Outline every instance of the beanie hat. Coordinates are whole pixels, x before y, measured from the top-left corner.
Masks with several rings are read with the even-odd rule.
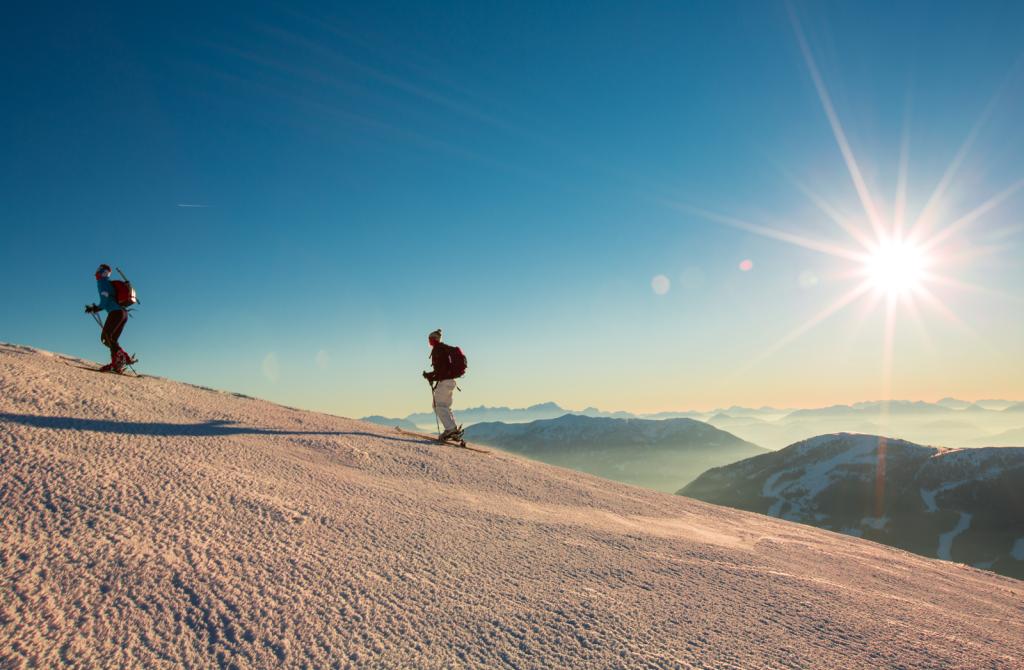
[[[441,341],[442,337],[442,329],[438,329],[428,334],[428,339],[436,340],[437,341]]]

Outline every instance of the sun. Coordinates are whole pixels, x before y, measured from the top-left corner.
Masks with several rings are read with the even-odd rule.
[[[875,290],[890,297],[900,296],[915,292],[921,287],[925,277],[929,259],[923,248],[903,240],[892,239],[882,241],[874,251],[868,255],[864,263],[863,273]]]
[[[854,280],[844,292],[771,345],[744,366],[743,371],[774,354],[836,314],[860,302],[860,322],[882,307],[882,397],[890,400],[897,321],[911,319],[927,343],[929,330],[921,319],[922,306],[971,333],[971,329],[945,301],[943,294],[951,290],[1003,295],[965,281],[951,274],[972,260],[1001,251],[999,244],[974,245],[964,231],[992,215],[1001,205],[1024,190],[1024,177],[1016,180],[972,208],[961,211],[952,210],[950,193],[956,191],[956,177],[978,132],[990,114],[987,110],[967,135],[949,166],[944,170],[931,195],[924,199],[908,197],[909,177],[910,131],[905,119],[892,202],[877,198],[870,187],[852,148],[794,9],[789,5],[790,18],[802,54],[863,213],[852,214],[849,209],[830,202],[792,176],[790,180],[824,216],[808,222],[816,228],[828,219],[847,235],[841,238],[804,235],[794,230],[749,221],[686,204],[668,201],[671,207],[721,224],[833,257],[838,263],[831,273],[830,280]],[[916,212],[908,211],[908,205],[921,208]]]

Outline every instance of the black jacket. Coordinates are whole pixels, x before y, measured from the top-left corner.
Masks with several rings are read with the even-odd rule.
[[[437,382],[449,379],[454,379],[456,375],[452,374],[451,351],[455,348],[440,342],[433,346],[431,353],[431,362],[433,369],[432,373],[428,373],[427,379],[432,382]]]

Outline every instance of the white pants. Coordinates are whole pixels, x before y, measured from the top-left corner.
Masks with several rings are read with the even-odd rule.
[[[456,380],[451,379],[438,382],[434,387],[433,396],[433,400],[434,410],[441,423],[446,431],[456,429],[457,425],[451,408],[453,400],[453,394],[457,384]]]

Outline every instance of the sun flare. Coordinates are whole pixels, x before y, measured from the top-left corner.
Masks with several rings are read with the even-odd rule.
[[[896,240],[886,240],[866,259],[863,270],[867,278],[878,292],[891,296],[896,296],[916,291],[922,284],[929,261],[923,249],[906,241]]]
[[[909,197],[909,125],[904,125],[892,203],[887,204],[873,193],[851,146],[793,6],[788,7],[797,41],[863,212],[852,216],[848,209],[827,200],[794,177],[790,180],[848,239],[810,235],[764,223],[756,223],[685,204],[671,203],[674,207],[707,220],[833,257],[837,263],[830,279],[855,281],[841,294],[754,357],[737,375],[776,353],[834,315],[860,302],[860,322],[880,309],[882,320],[882,399],[891,399],[897,320],[913,320],[926,343],[928,330],[921,317],[922,306],[971,333],[971,329],[946,302],[951,291],[968,291],[1000,295],[952,275],[970,260],[1000,251],[999,245],[975,246],[964,232],[989,216],[1012,197],[1024,191],[1024,178],[1018,179],[965,212],[953,210],[949,194],[956,189],[955,178],[981,126],[987,121],[988,111],[975,124],[931,193],[916,212],[908,211],[908,204],[917,207],[917,199]],[[799,282],[802,289],[818,284],[817,278],[805,282],[803,273]],[[811,222],[816,228],[821,220]]]

